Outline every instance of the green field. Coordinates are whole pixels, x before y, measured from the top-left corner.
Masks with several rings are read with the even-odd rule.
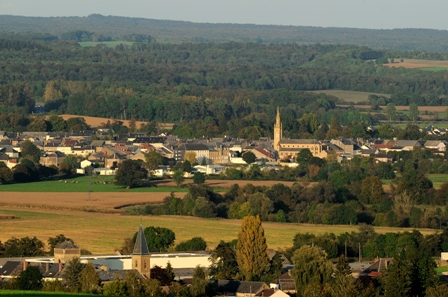
[[[103,44],[107,46],[108,47],[112,48],[118,45],[122,44],[130,46],[131,46],[136,42],[118,41],[111,41],[97,42],[93,42],[90,41],[86,42],[77,42],[83,47],[93,47],[99,44]]]
[[[426,71],[437,72],[444,71],[448,71],[448,67],[427,67],[423,68],[420,68],[420,70]]]
[[[366,92],[349,91],[341,90],[315,90],[317,91],[312,91],[310,92],[317,93],[323,93],[327,95],[331,95],[336,97],[345,102],[354,102],[352,103],[368,102],[368,96],[371,95],[383,96],[389,98],[391,94],[385,94]],[[337,104],[341,104],[343,103],[339,103]]]
[[[439,188],[443,183],[448,182],[448,174],[428,174],[428,178],[432,181],[434,189],[435,188]],[[390,185],[392,182],[392,180],[382,180],[383,185]]]
[[[429,173],[428,178],[432,181],[434,188],[439,188],[443,183],[448,182],[448,175],[446,174],[430,174]]]
[[[144,187],[125,189],[125,187],[116,185],[113,184],[113,177],[89,177],[83,176],[74,178],[57,180],[52,180],[29,183],[20,183],[0,185],[0,192],[87,192],[91,190],[95,192],[124,192],[122,191],[131,192],[166,192],[168,193],[173,191],[178,192],[187,192],[189,188],[167,187]]]

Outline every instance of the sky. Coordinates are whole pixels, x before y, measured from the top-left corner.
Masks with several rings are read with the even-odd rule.
[[[273,24],[278,25],[365,28],[378,29],[411,28],[424,28],[448,30],[448,23],[447,18],[448,0],[300,0],[0,0],[0,14],[5,15],[40,16],[85,16],[95,13],[106,15],[172,20],[177,20],[207,23]]]

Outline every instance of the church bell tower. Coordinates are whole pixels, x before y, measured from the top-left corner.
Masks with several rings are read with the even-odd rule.
[[[140,225],[137,236],[132,255],[132,269],[136,270],[141,274],[150,279],[150,255],[142,225]]]
[[[276,149],[277,153],[280,149],[280,142],[282,138],[282,125],[280,119],[280,111],[279,107],[277,107],[276,124],[275,122],[274,129],[274,138],[273,145],[275,151]]]

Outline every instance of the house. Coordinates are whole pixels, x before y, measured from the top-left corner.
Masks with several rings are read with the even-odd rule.
[[[59,167],[59,166],[61,162],[66,156],[67,155],[59,151],[55,151],[53,152],[48,152],[44,154],[44,155],[40,157],[39,163],[44,166],[48,166],[46,167],[53,165],[57,167]]]
[[[296,292],[295,284],[294,280],[291,275],[289,270],[283,274],[271,283],[270,286],[271,288],[278,289],[288,294],[295,294]]]
[[[217,289],[218,295],[228,296],[247,297],[255,297],[259,293],[266,289],[270,288],[263,282],[240,281],[230,280],[218,280],[218,285]]]
[[[379,258],[375,259],[374,263],[367,267],[367,268],[360,272],[360,276],[378,277],[382,276],[382,274],[393,261],[393,258]]]
[[[200,172],[209,175],[216,175],[224,172],[226,168],[226,167],[218,165],[197,165],[192,168],[194,168],[196,172]]]
[[[209,164],[209,154],[210,150],[209,149],[205,144],[195,143],[186,143],[178,146],[178,147],[174,152],[174,157],[176,161],[183,161],[187,153],[194,153],[196,158],[197,163],[201,163],[204,158],[207,164],[208,162]]]
[[[92,162],[88,160],[84,160],[80,162],[80,167],[83,169],[87,167],[92,166]]]
[[[423,148],[423,147],[419,141],[415,140],[397,140],[396,142],[396,146],[391,149],[393,149],[397,147],[401,148],[401,150],[406,151],[411,151],[416,148]]]
[[[353,155],[357,154],[357,152],[360,148],[358,144],[354,141],[351,139],[341,138],[337,138],[339,139],[333,139],[329,142],[337,146],[343,150],[346,154]]]
[[[424,143],[424,148],[427,149],[433,150],[439,152],[446,152],[447,142],[443,140],[433,140],[431,141],[429,140]]]
[[[11,159],[18,159],[19,157],[19,151],[15,149],[11,146],[7,146],[2,149],[0,149],[0,154],[4,154],[6,155]]]
[[[127,160],[127,157],[119,154],[115,154],[108,156],[106,156],[105,161],[105,167],[108,168],[117,168],[123,161]]]
[[[257,160],[265,160],[269,162],[275,161],[276,158],[274,156],[271,152],[264,148],[256,147],[250,150],[255,156]]]

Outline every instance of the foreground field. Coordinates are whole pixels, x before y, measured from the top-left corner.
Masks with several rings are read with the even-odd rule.
[[[229,241],[236,238],[241,226],[241,220],[211,219],[204,219],[193,217],[171,216],[130,216],[108,213],[99,213],[76,211],[59,211],[24,209],[13,209],[0,207],[0,214],[16,216],[17,219],[4,220],[0,221],[2,228],[0,239],[2,243],[12,237],[35,236],[44,241],[61,233],[75,241],[81,248],[86,249],[95,254],[102,253],[112,253],[116,247],[120,247],[125,237],[131,237],[138,228],[140,223],[144,226],[158,226],[172,229],[176,235],[176,243],[197,236],[203,237],[210,248],[214,248],[221,240]],[[283,249],[291,246],[294,235],[299,232],[308,232],[318,234],[329,232],[340,233],[356,231],[358,227],[346,225],[317,225],[267,222],[263,223],[269,248]],[[379,233],[404,231],[411,229],[395,228],[374,228]],[[427,234],[435,232],[434,230],[424,229],[422,233]]]

